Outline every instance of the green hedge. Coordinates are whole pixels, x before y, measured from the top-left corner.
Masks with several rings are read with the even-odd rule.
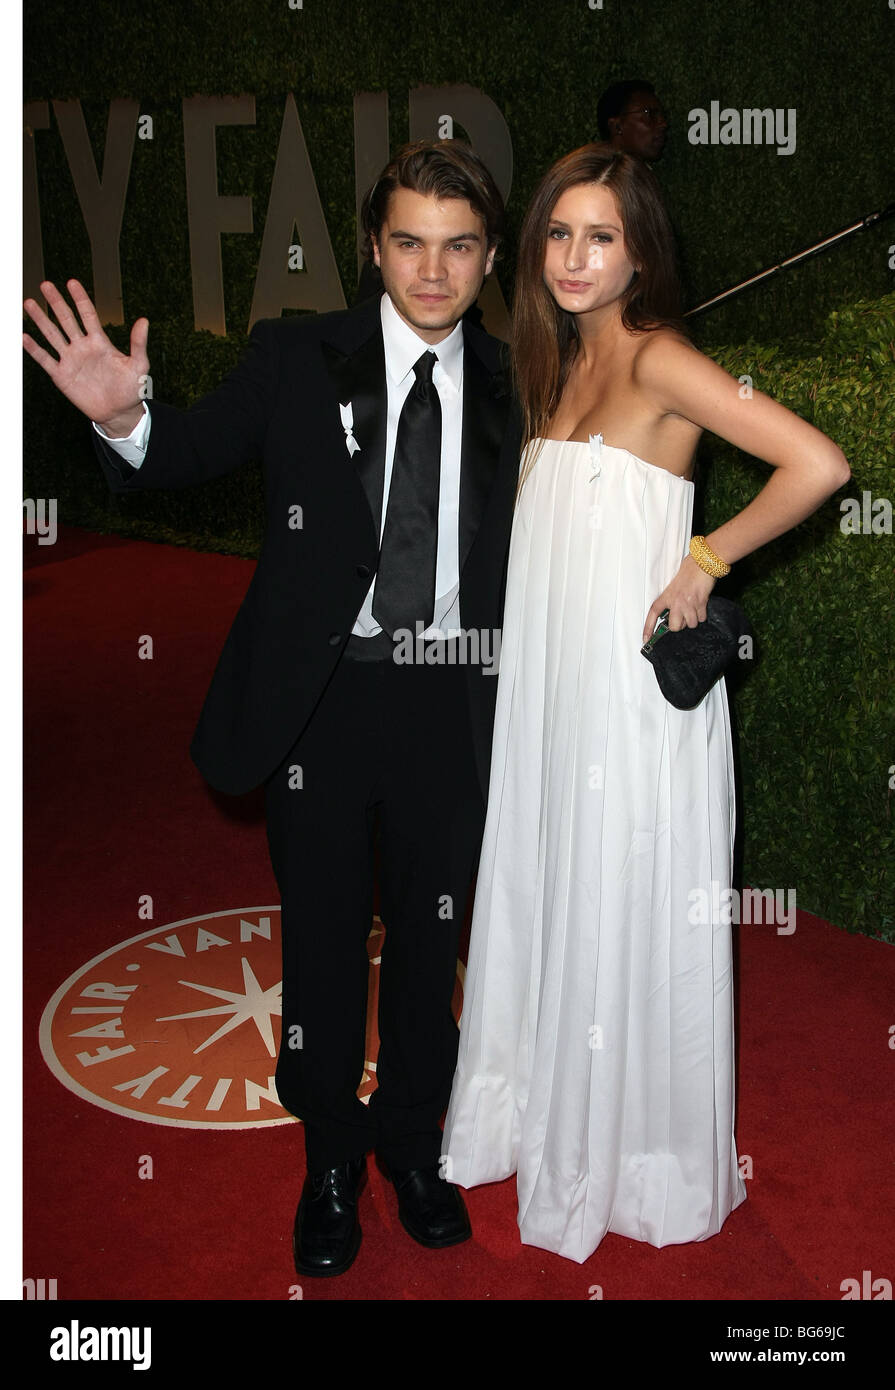
[[[492,97],[507,121],[513,143],[514,179],[508,210],[514,232],[535,183],[552,160],[594,135],[597,98],[608,82],[627,75],[653,79],[672,119],[667,151],[657,167],[680,238],[690,302],[694,304],[826,236],[895,198],[890,141],[895,122],[895,85],[892,81],[893,13],[883,0],[800,0],[797,6],[742,0],[732,7],[709,0],[607,0],[591,11],[586,0],[413,0],[412,4],[365,0],[305,0],[299,12],[282,0],[219,0],[203,6],[173,0],[27,0],[24,9],[24,99],[81,98],[100,168],[109,97],[136,97],[156,122],[153,141],[137,141],[122,234],[125,313],[172,322],[191,308],[180,99],[198,93],[255,94],[258,125],[218,131],[221,193],[253,195],[255,232],[223,237],[228,326],[245,329],[285,96],[294,92],[346,294],[355,286],[352,98],[355,91],[389,91],[393,145],[408,137],[407,90],[425,84],[471,83]],[[887,249],[895,240],[895,223],[889,221],[712,312],[699,325],[707,341],[778,340],[785,331],[817,334],[830,310],[892,289]],[[37,140],[48,274],[90,276],[87,240],[53,117]],[[716,100],[734,108],[797,109],[797,149],[790,157],[767,147],[693,146],[687,141],[688,111]],[[499,274],[508,292],[514,269],[512,236]]]
[[[894,538],[890,535],[843,535],[841,502],[866,492],[895,501],[895,294],[875,302],[863,302],[829,315],[825,337],[810,355],[793,356],[774,346],[750,343],[719,349],[711,355],[734,376],[751,375],[754,384],[834,438],[849,460],[853,477],[811,519],[737,564],[725,589],[745,605],[756,631],[756,661],[735,696],[745,822],[744,871],[747,882],[765,887],[797,887],[799,905],[846,927],[895,941],[895,834],[889,769],[895,762],[895,643],[892,638]],[[749,502],[768,467],[714,438],[706,444],[699,491],[707,530],[718,525]]]

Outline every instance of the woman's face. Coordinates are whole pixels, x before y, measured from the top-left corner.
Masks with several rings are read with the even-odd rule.
[[[545,284],[561,308],[576,314],[602,309],[618,300],[630,283],[634,268],[626,253],[621,217],[613,193],[602,184],[584,183],[566,190],[557,201],[548,222],[543,275]]]

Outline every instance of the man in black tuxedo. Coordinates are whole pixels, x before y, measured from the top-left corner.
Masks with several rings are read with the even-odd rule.
[[[220,657],[190,751],[210,784],[234,795],[265,783],[269,846],[283,902],[283,1016],[276,1088],[284,1105],[305,1121],[308,1172],[293,1229],[296,1267],[304,1275],[336,1275],[349,1267],[360,1245],[357,1198],[374,1148],[396,1188],[401,1222],[418,1242],[437,1249],[466,1239],[471,1232],[459,1188],[441,1179],[439,1120],[448,1100],[459,1036],[450,1011],[461,925],[483,827],[507,553],[520,441],[498,342],[462,319],[491,269],[503,226],[501,197],[483,163],[460,141],[409,145],[389,164],[364,201],[367,253],[381,271],[385,294],[345,312],[258,322],[245,356],[219,387],[186,411],[143,399],[148,322],[133,324],[130,357],[112,347],[81,284],[67,282],[82,323],[52,283],[41,285],[59,327],[31,300],[24,306],[58,357],[24,335],[25,348],[94,424],[99,459],[113,491],[194,485],[256,458],[265,468],[266,534],[255,573]],[[380,977],[378,1086],[367,1107],[356,1098],[363,1071],[374,843],[377,834],[384,943]]]

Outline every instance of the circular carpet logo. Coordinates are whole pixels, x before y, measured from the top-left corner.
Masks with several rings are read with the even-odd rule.
[[[90,960],[63,983],[46,1006],[40,1025],[40,1047],[49,1068],[69,1090],[98,1106],[144,1122],[193,1128],[238,1129],[295,1122],[278,1101],[274,1078],[280,1031],[282,975],[279,906],[217,912],[168,924],[127,939]],[[376,1086],[378,975],[385,929],[377,917],[367,940],[371,966],[364,1072],[357,1094],[366,1102]],[[463,965],[459,962],[453,1003],[456,1018],[462,1006]]]

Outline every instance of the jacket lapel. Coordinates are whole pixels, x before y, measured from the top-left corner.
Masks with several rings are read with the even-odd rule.
[[[510,397],[504,371],[487,367],[471,343],[468,333],[465,340],[460,498],[459,503],[459,569],[461,573],[478,528],[495,479],[508,415]]]
[[[350,405],[353,422],[351,432],[359,447],[350,456],[350,462],[364,488],[377,536],[379,532],[382,506],[387,418],[387,394],[383,340],[377,299],[374,303],[375,317],[364,304],[356,316],[348,314],[339,327],[355,330],[347,336],[341,332],[321,341],[323,357],[340,405]],[[348,457],[347,433],[345,439],[346,461]]]

